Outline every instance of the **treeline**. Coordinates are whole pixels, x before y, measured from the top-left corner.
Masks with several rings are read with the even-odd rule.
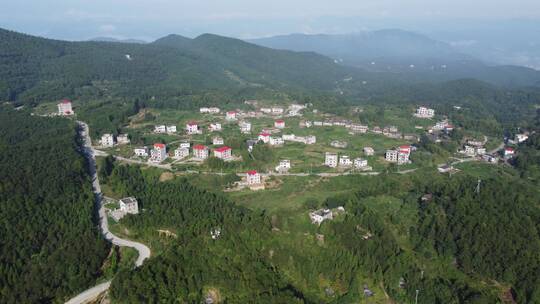
[[[158,257],[151,259],[139,269],[127,272],[122,272],[112,281],[111,298],[118,303],[142,302],[147,303],[159,303],[179,301],[191,303],[199,303],[209,296],[222,302],[239,303],[254,302],[261,303],[304,303],[303,295],[288,283],[276,268],[263,259],[264,240],[270,232],[270,226],[266,217],[236,206],[223,197],[194,187],[184,179],[176,179],[166,182],[159,182],[158,176],[143,173],[140,167],[115,165],[107,180],[113,191],[122,196],[128,195],[137,197],[144,211],[141,215],[127,217],[123,222],[134,234],[144,238],[156,238],[158,229],[170,231],[178,235]],[[219,233],[218,238],[212,239],[212,233]]]
[[[92,285],[101,273],[101,266],[108,253],[109,245],[100,235],[96,224],[93,192],[84,157],[81,155],[74,124],[68,120],[57,118],[43,118],[31,116],[26,112],[16,112],[1,106],[0,111],[0,296],[2,303],[62,303],[68,298]]]

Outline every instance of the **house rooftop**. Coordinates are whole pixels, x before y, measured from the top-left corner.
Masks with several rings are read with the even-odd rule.
[[[154,146],[155,148],[159,148],[161,149],[165,148],[165,144],[161,143],[155,143]]]
[[[196,145],[192,148],[195,150],[203,150],[207,149],[207,147],[203,145],[197,144],[199,145]]]
[[[225,146],[215,149],[215,151],[220,152],[224,152],[228,150],[231,150],[231,148],[227,146]]]
[[[188,125],[193,126],[193,125],[197,125],[197,122],[193,121],[189,122],[188,121]]]
[[[246,172],[248,173],[246,174],[251,175],[255,175],[259,173],[255,170],[251,170]]]
[[[61,103],[66,104],[72,103],[71,102],[71,100],[67,99],[63,99],[61,102]]]

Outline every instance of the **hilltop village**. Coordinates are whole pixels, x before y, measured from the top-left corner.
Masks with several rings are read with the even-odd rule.
[[[421,105],[410,113],[411,119],[421,124],[414,126],[414,132],[405,133],[393,125],[381,126],[364,124],[360,121],[321,112],[308,103],[304,104],[292,103],[287,105],[247,100],[242,108],[229,109],[225,110],[217,107],[201,107],[197,113],[192,113],[175,123],[169,123],[177,119],[169,118],[160,123],[159,117],[151,123],[127,126],[126,130],[136,129],[144,136],[158,139],[150,145],[132,145],[129,133],[102,133],[97,148],[104,153],[113,155],[117,158],[168,169],[184,169],[195,171],[210,162],[219,162],[219,169],[204,167],[206,173],[222,174],[231,171],[241,176],[242,180],[236,183],[236,189],[248,188],[254,190],[265,189],[265,179],[269,176],[319,174],[323,176],[333,176],[353,174],[376,174],[392,165],[399,171],[406,173],[418,169],[411,157],[417,149],[422,135],[437,144],[446,141],[454,130],[454,126],[445,115],[436,115],[435,110]],[[453,157],[440,163],[438,167],[439,172],[452,174],[459,171],[452,166],[457,163],[476,160],[494,164],[505,161],[514,156],[515,149],[511,146],[528,139],[525,132],[489,151],[485,147],[488,137],[465,138]],[[265,163],[264,169],[243,166],[247,159],[256,159],[253,150],[260,146],[270,149],[278,156],[274,163]],[[74,113],[70,100],[64,100],[58,104],[58,115],[70,116]],[[353,108],[353,112],[361,112],[362,108]],[[237,168],[246,168],[243,172]]]

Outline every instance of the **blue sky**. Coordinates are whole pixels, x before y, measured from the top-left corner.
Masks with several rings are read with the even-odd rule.
[[[122,38],[136,38],[150,40],[172,33],[180,34],[191,37],[207,32],[243,38],[249,38],[296,32],[307,33],[344,33],[364,30],[396,27],[425,32],[427,28],[434,31],[443,31],[465,24],[480,27],[484,24],[495,24],[503,20],[526,19],[536,21],[540,20],[540,0],[519,0],[515,1],[503,0],[409,0],[270,0],[266,1],[244,0],[107,0],[0,0],[0,27],[47,37],[72,40],[83,40],[99,36]]]

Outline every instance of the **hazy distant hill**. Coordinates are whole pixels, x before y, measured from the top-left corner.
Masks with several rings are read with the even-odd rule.
[[[135,43],[144,44],[148,43],[147,41],[136,39],[119,39],[108,37],[97,37],[87,40],[89,41],[108,42],[127,43]]]
[[[277,49],[285,49],[297,51],[313,51],[330,57],[340,64],[362,68],[369,71],[400,74],[409,80],[416,81],[444,81],[465,78],[475,78],[495,84],[509,86],[540,85],[540,73],[535,70],[523,67],[511,66],[498,67],[491,66],[469,55],[462,54],[449,44],[431,39],[420,34],[399,30],[382,30],[378,31],[341,35],[314,35],[296,34],[249,40],[250,42]]]

